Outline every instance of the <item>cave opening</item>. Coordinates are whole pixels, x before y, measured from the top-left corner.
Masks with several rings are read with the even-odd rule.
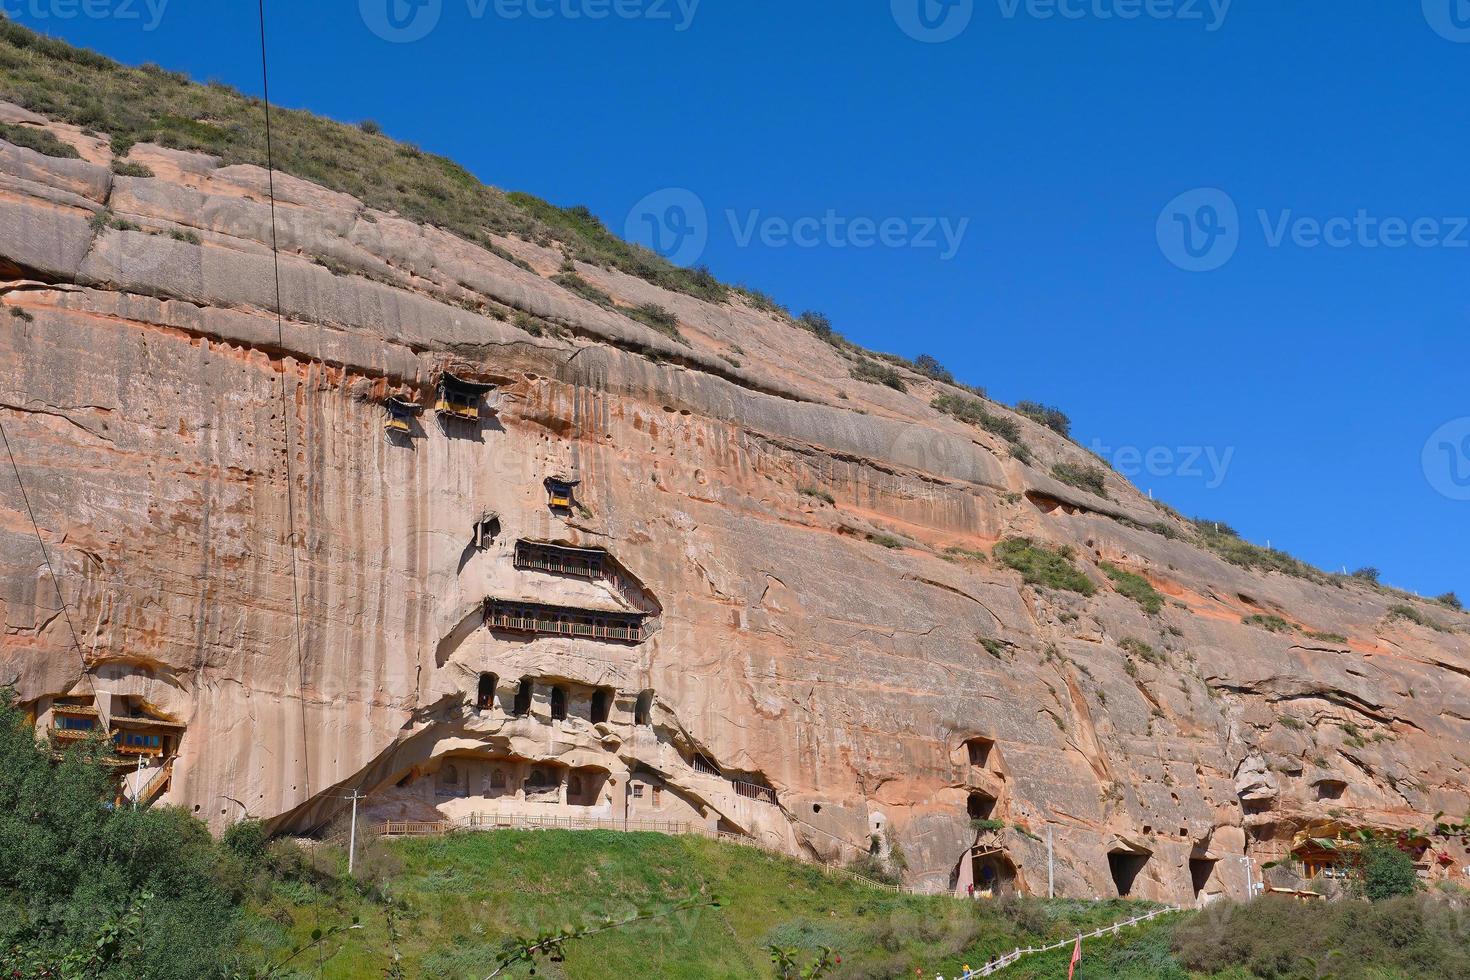
[[[610,688],[599,688],[594,691],[591,702],[590,718],[593,724],[609,722],[613,693]]]
[[[1201,897],[1214,871],[1217,860],[1206,858],[1190,858],[1189,864],[1193,893],[1196,899]]]
[[[527,677],[520,680],[514,700],[513,713],[519,718],[530,714],[532,702],[534,684],[531,678]]]
[[[1108,855],[1109,869],[1119,897],[1128,897],[1132,895],[1136,879],[1150,859],[1150,855],[1145,853],[1113,852]]]
[[[973,791],[968,794],[967,805],[967,812],[970,820],[990,820],[996,805],[996,799],[988,794],[980,791]]]
[[[495,673],[484,672],[479,675],[476,704],[478,709],[485,710],[490,709],[493,705],[499,678]]]

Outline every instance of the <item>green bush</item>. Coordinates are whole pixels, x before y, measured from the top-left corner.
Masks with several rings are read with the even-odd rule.
[[[1435,601],[1451,609],[1462,612],[1464,608],[1460,600],[1455,592],[1448,592],[1436,597]]]
[[[581,276],[574,272],[563,271],[554,276],[551,281],[564,288],[601,307],[612,309],[615,305],[611,297],[604,291],[584,280]]]
[[[688,346],[688,341],[679,333],[677,316],[657,304],[647,303],[631,309],[625,309],[620,311],[675,341]]]
[[[1161,611],[1164,601],[1163,596],[1153,588],[1146,578],[1122,569],[1108,562],[1102,562],[1099,567],[1113,582],[1118,593],[1137,602],[1151,615],[1156,614]]]
[[[906,386],[900,374],[893,368],[865,358],[860,358],[850,373],[853,378],[870,383],[882,385],[900,392],[907,391]]]
[[[1054,407],[1031,401],[1021,401],[1016,404],[1015,409],[1018,413],[1051,429],[1064,437],[1070,438],[1071,419],[1063,412]]]
[[[1205,518],[1190,518],[1189,522],[1202,534],[1216,535],[1231,538],[1241,538],[1240,534],[1230,524]]]
[[[1279,616],[1266,614],[1256,614],[1242,619],[1243,624],[1258,627],[1274,633],[1289,633],[1295,631],[1295,627],[1290,623]]]
[[[1057,463],[1052,466],[1051,475],[1059,481],[1105,498],[1107,497],[1105,481],[1106,473],[1100,467],[1067,463]]]
[[[1359,872],[1361,889],[1365,897],[1374,902],[1416,894],[1420,887],[1413,859],[1391,841],[1379,837],[1363,846],[1360,855],[1361,862]]]
[[[1028,539],[1016,537],[1004,540],[995,546],[992,556],[1003,564],[1021,573],[1024,583],[1075,592],[1087,596],[1095,594],[1096,586],[1073,561],[1073,552],[1067,546],[1053,551]]]
[[[1147,662],[1161,666],[1168,663],[1168,657],[1145,641],[1132,637],[1127,637],[1119,641],[1119,647],[1128,653],[1139,657]]]
[[[0,138],[15,145],[28,148],[50,157],[77,159],[81,156],[78,150],[72,145],[61,140],[48,130],[30,126],[0,124]]]
[[[1440,632],[1450,632],[1448,627],[1426,615],[1414,607],[1406,604],[1395,604],[1389,608],[1387,617],[1390,621],[1397,620],[1403,620]]]
[[[1368,566],[1357,569],[1351,573],[1351,577],[1366,581],[1373,584],[1378,584],[1380,579],[1381,574],[1379,568]]]
[[[916,372],[936,381],[949,384],[955,384],[955,376],[935,358],[928,354],[920,354],[913,362],[913,367]]]
[[[978,426],[1016,446],[1022,446],[1020,427],[1014,420],[1002,417],[989,412],[980,400],[952,394],[945,394],[937,397],[931,401],[931,407],[964,422]]]
[[[154,172],[145,165],[130,161],[120,161],[113,161],[111,168],[114,175],[143,178],[150,178],[155,176]]]
[[[1318,569],[1283,552],[1260,547],[1243,540],[1234,529],[1226,525],[1200,519],[1192,519],[1201,544],[1231,564],[1250,569],[1266,572],[1274,571],[1322,584],[1330,584],[1335,580]]]
[[[830,319],[820,312],[808,310],[802,313],[795,321],[796,325],[812,333],[825,342],[839,348],[844,344],[843,338],[833,329]]]

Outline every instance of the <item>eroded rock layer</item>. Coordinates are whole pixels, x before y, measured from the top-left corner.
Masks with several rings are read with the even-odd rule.
[[[576,273],[613,299],[613,310],[554,284],[562,253],[512,238],[497,243],[520,262],[278,174],[279,322],[265,173],[159,147],[131,150],[153,178],[113,175],[108,140],[5,106],[0,122],[51,129],[84,157],[66,161],[0,142],[0,411],[56,578],[52,578],[12,472],[0,480],[0,664],[43,728],[67,737],[102,727],[149,767],[133,789],[224,826],[248,813],[295,832],[321,827],[357,788],[379,818],[536,814],[635,822],[694,822],[822,859],[904,855],[909,882],[935,891],[976,885],[1046,891],[1050,839],[1058,894],[1183,900],[1233,894],[1313,827],[1421,827],[1469,807],[1470,655],[1464,615],[1424,604],[1429,627],[1389,613],[1405,599],[1363,585],[1246,570],[1203,548],[1192,529],[1109,472],[1104,498],[1050,478],[1053,464],[1094,465],[1085,450],[1017,416],[1027,463],[1002,438],[931,409],[934,397],[964,393],[905,371],[906,393],[852,379],[850,355],[738,298],[716,306],[589,265]],[[1017,535],[1073,551],[1096,595],[1030,587],[986,551]],[[1156,615],[1117,592],[1101,562],[1145,577],[1167,600]],[[1469,862],[1453,840],[1436,840],[1424,861],[1435,874],[1457,874]],[[646,303],[674,314],[682,341],[620,313]],[[444,374],[482,386],[441,412]]]

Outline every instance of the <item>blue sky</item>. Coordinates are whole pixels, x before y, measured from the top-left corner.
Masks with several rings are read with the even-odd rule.
[[[269,2],[273,99],[345,120],[375,119],[391,134],[458,159],[489,183],[591,208],[619,231],[638,202],[669,187],[691,190],[707,214],[708,243],[697,257],[725,279],[759,286],[795,309],[822,309],[855,342],[910,356],[926,351],[1000,400],[1037,399],[1066,409],[1081,443],[1104,449],[1140,486],[1188,513],[1208,515],[1328,569],[1377,565],[1387,582],[1433,595],[1453,588],[1470,601],[1470,451],[1467,138],[1470,0],[944,0],[549,0],[390,0],[344,0],[319,4]],[[4,0],[15,20],[132,63],[146,61],[260,92],[255,4],[173,0],[92,0],[101,16],[84,16],[70,0]],[[781,238],[782,227],[832,215],[844,224],[797,245]],[[888,245],[868,243],[855,219],[889,223]],[[938,228],[963,231],[951,256]]]

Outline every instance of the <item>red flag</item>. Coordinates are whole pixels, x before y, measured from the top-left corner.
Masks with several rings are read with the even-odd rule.
[[[1068,976],[1069,980],[1073,980],[1076,966],[1081,962],[1082,954],[1082,950],[1081,935],[1077,937],[1069,967],[1069,972]]]

